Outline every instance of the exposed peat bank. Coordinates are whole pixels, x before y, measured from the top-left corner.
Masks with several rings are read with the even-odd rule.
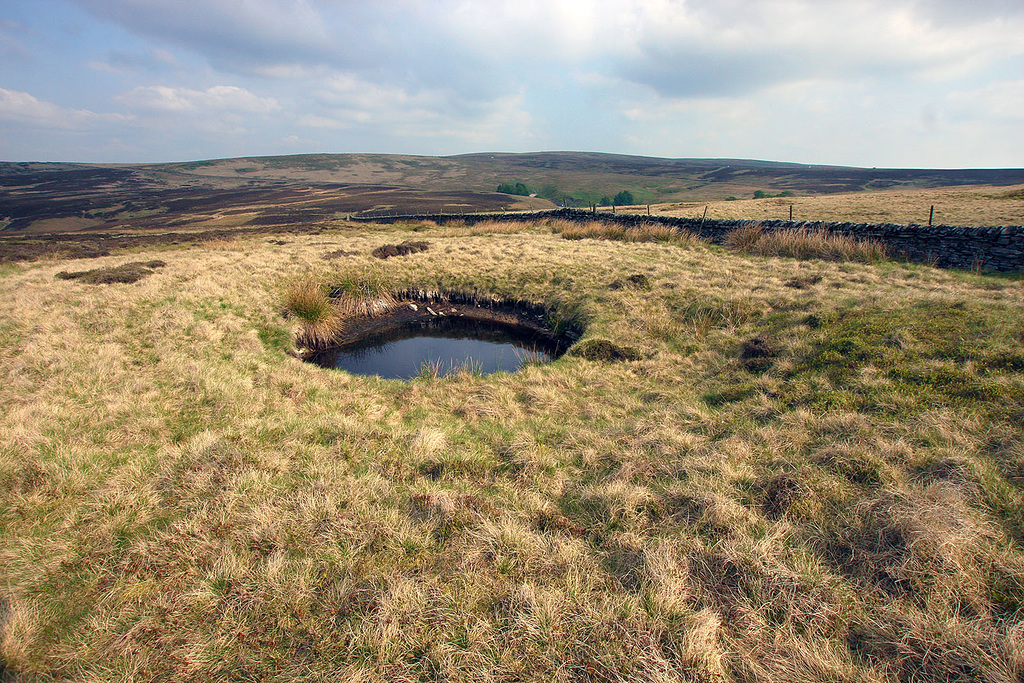
[[[301,330],[297,341],[302,359],[317,365],[361,375],[376,375],[386,379],[408,380],[418,377],[437,377],[463,372],[486,375],[496,372],[515,372],[525,364],[549,362],[561,356],[582,334],[577,323],[562,320],[553,309],[531,302],[485,298],[458,292],[429,292],[417,289],[356,302],[342,295],[334,295],[334,309],[319,326],[315,322]]]

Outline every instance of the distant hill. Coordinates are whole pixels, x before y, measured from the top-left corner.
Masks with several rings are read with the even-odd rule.
[[[364,154],[322,154],[243,158],[142,165],[99,165],[60,163],[0,163],[0,233],[34,234],[117,228],[158,229],[209,226],[270,225],[324,221],[362,212],[463,212],[551,208],[559,204],[588,206],[627,191],[636,204],[751,198],[755,193],[808,195],[968,185],[1011,185],[1024,183],[1024,169],[976,169],[960,170],[872,169],[733,159],[674,159],[580,152],[541,152],[537,153],[483,153],[441,157]],[[517,194],[496,192],[500,188],[518,187]]]

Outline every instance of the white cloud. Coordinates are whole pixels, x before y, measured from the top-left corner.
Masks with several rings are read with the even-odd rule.
[[[947,99],[954,113],[961,117],[969,116],[973,118],[994,118],[1007,122],[1015,122],[1023,127],[1020,132],[1024,133],[1024,80],[990,82],[983,87],[965,91],[957,91],[950,93]]]
[[[423,90],[413,93],[402,87],[376,83],[362,79],[352,74],[338,74],[322,82],[322,87],[316,91],[315,96],[322,103],[349,111],[359,111],[373,114],[379,117],[405,116],[405,112],[422,114],[429,110],[443,105],[447,99],[445,93],[438,91]]]
[[[97,16],[128,29],[136,34],[186,47],[203,55],[222,68],[244,72],[284,62],[319,62],[336,49],[329,23],[324,20],[317,2],[310,0],[204,0],[198,3],[191,0],[76,0],[83,8]]]
[[[274,112],[281,108],[276,99],[260,97],[245,89],[234,86],[221,85],[209,88],[204,91],[166,86],[142,86],[116,97],[118,102],[132,109],[169,113],[181,112],[224,111],[253,114],[266,114]]]
[[[311,128],[330,129],[349,129],[354,126],[351,121],[345,120],[345,115],[339,116],[336,114],[332,116],[314,115],[303,115],[297,122],[298,125]],[[297,136],[288,136],[292,138]]]
[[[621,0],[69,0],[86,12],[68,11],[83,29],[72,39],[52,19],[29,22],[31,30],[0,21],[0,57],[5,44],[28,47],[34,71],[0,62],[0,82],[11,88],[4,121],[15,121],[13,111],[40,110],[40,118],[79,127],[116,119],[96,112],[114,103],[128,114],[124,138],[141,149],[208,148],[211,157],[231,143],[248,153],[270,153],[291,136],[316,137],[323,148],[451,153],[486,146],[500,149],[575,148],[672,156],[733,155],[844,163],[877,155],[915,165],[922,148],[931,159],[1005,154],[1006,144],[985,132],[985,122],[1002,121],[1001,136],[1014,126],[1019,139],[1020,68],[1024,61],[1024,4],[1017,0]],[[71,109],[25,99],[18,89],[52,94]],[[961,146],[956,122],[972,122],[972,150]],[[19,129],[6,125],[2,136],[16,138]],[[34,126],[35,117],[25,114],[16,120]]]
[[[407,138],[460,138],[477,143],[496,143],[511,134],[525,139],[532,135],[529,130],[532,118],[525,108],[525,99],[522,92],[507,95],[487,101],[453,103],[452,94],[438,90],[422,90],[412,93],[403,88],[370,83],[350,74],[330,78],[315,94],[319,110],[300,117],[297,124],[311,128],[361,131],[369,136]]]
[[[217,68],[274,79],[307,79],[326,69],[413,91],[443,88],[465,99],[500,97],[502,80],[514,87],[573,71],[596,71],[651,87],[666,96],[683,97],[753,92],[775,84],[811,78],[847,81],[864,78],[949,77],[967,72],[1004,55],[1023,54],[1024,12],[1003,0],[987,0],[973,13],[946,1],[935,8],[915,0],[635,0],[494,0],[489,2],[377,0],[371,3],[344,0],[155,0],[77,0],[85,8],[132,31],[186,47],[206,57]]]
[[[68,130],[87,130],[106,123],[125,121],[127,117],[116,114],[100,114],[88,110],[65,108],[51,102],[39,99],[28,93],[0,88],[0,121],[26,125],[33,128],[46,128]]]
[[[778,84],[811,78],[853,83],[862,79],[895,80],[962,75],[999,56],[1020,54],[1022,48],[1018,37],[1024,29],[1024,21],[1018,16],[1015,21],[992,20],[976,23],[940,24],[923,16],[911,2],[872,0],[848,3],[817,0],[767,0],[760,2],[686,2],[652,1],[629,18],[626,33],[633,37],[631,50],[612,60],[612,70],[635,82],[648,85],[666,96],[688,97],[753,92]]]

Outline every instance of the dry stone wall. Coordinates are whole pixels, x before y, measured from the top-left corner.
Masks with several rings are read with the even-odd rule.
[[[721,243],[728,233],[738,228],[756,223],[768,231],[802,230],[840,234],[863,240],[876,240],[885,244],[894,259],[925,263],[945,268],[982,269],[1010,272],[1024,270],[1024,226],[972,227],[822,222],[722,220],[617,214],[565,209],[552,211],[514,214],[417,215],[359,218],[375,222],[394,222],[421,219],[442,223],[456,221],[472,224],[487,221],[533,221],[550,218],[584,222],[596,220],[613,222],[626,226],[655,223],[693,232],[715,243]]]

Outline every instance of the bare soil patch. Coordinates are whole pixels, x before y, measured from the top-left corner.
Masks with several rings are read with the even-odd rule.
[[[396,256],[404,256],[425,251],[429,248],[430,243],[425,241],[416,241],[408,240],[397,244],[393,244],[383,245],[373,250],[372,255],[377,258],[382,259],[386,259]]]
[[[63,280],[76,280],[89,284],[129,284],[134,283],[151,274],[156,269],[166,266],[166,262],[159,260],[152,260],[143,262],[131,262],[117,266],[80,271],[60,271],[54,277]]]

